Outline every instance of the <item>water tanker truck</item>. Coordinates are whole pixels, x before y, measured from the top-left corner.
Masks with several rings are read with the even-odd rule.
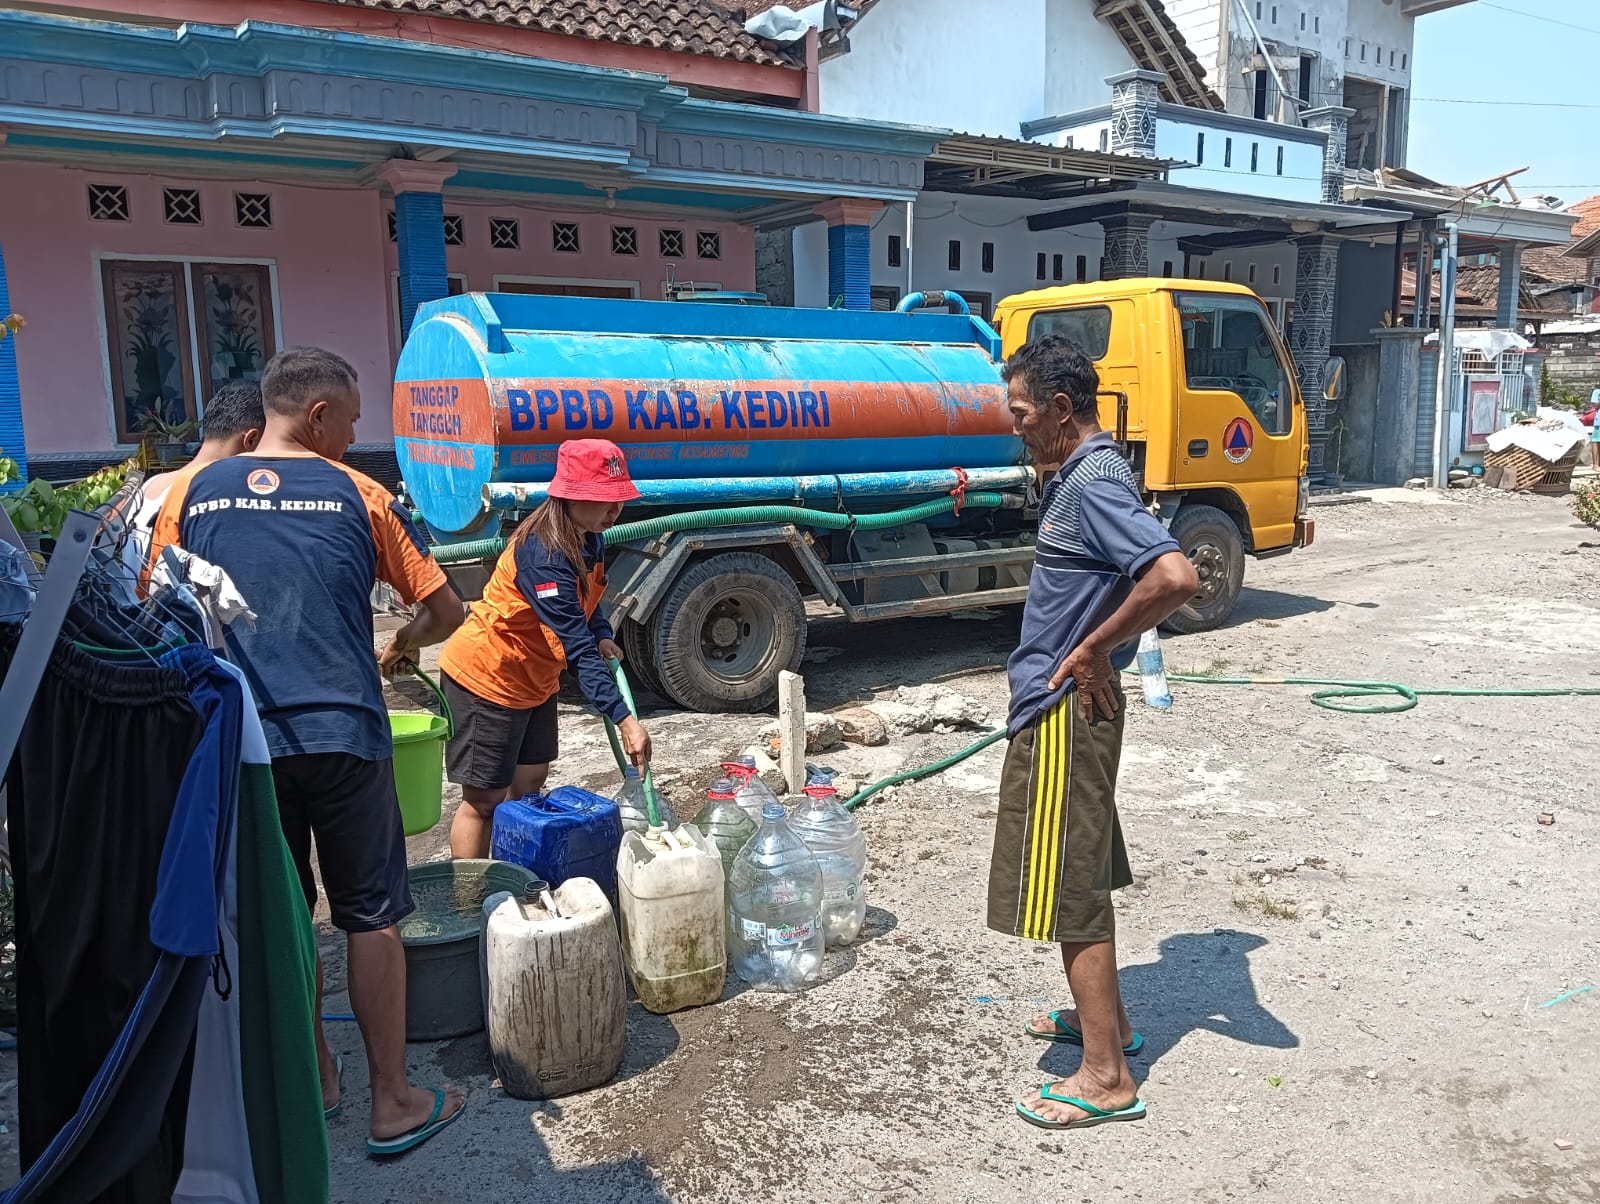
[[[1020,603],[1027,594],[1042,466],[1028,465],[1006,408],[1002,356],[1046,330],[1065,330],[1095,358],[1102,377],[1102,424],[1118,436],[1152,507],[1198,566],[1203,589],[1170,623],[1176,631],[1202,631],[1226,621],[1241,588],[1245,555],[1268,556],[1308,544],[1305,413],[1289,357],[1259,300],[1240,286],[1200,281],[1134,280],[1070,286],[1008,297],[991,328],[953,294],[912,294],[892,313],[488,294],[459,295],[421,306],[397,367],[393,406],[397,455],[406,490],[458,584],[473,597],[512,524],[541,503],[563,439],[602,436],[620,445],[642,497],[608,536],[608,604],[632,674],[660,694],[696,711],[759,710],[772,706],[779,671],[800,666],[810,602],[864,622]],[[1344,376],[1334,361],[1325,393],[1336,397]]]

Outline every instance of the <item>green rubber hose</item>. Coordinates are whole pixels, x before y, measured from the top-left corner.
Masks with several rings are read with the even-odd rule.
[[[853,810],[875,794],[887,788],[940,773],[983,750],[1006,736],[1006,729],[1000,729],[987,734],[974,743],[944,758],[924,766],[904,771],[871,784],[840,804],[845,810]]]
[[[647,760],[644,767],[643,786],[649,823],[653,827],[661,827],[659,796],[653,782],[651,767]],[[626,675],[619,661],[607,657],[607,663],[610,667],[620,693],[631,715],[637,719],[637,710]],[[620,772],[625,772],[628,762],[620,743],[614,724],[609,717],[604,717],[609,740]]]
[[[1169,674],[1167,680],[1200,685],[1252,686],[1280,687],[1291,686],[1319,687],[1309,697],[1313,705],[1339,713],[1366,715],[1403,713],[1415,708],[1422,697],[1454,697],[1471,698],[1494,697],[1523,698],[1600,696],[1600,687],[1500,688],[1473,688],[1411,687],[1401,683],[1381,681],[1322,679],[1290,677],[1280,678],[1219,677],[1197,675]],[[1381,700],[1362,704],[1361,699]]]
[[[706,529],[712,527],[783,523],[823,529],[877,531],[920,521],[954,511],[957,501],[948,497],[885,513],[861,515],[796,506],[774,505],[723,508],[677,513],[617,525],[606,533],[607,544],[617,545],[652,538],[669,532]],[[435,560],[442,564],[461,563],[496,555],[505,548],[505,537],[497,536],[461,543],[439,545],[432,549]],[[964,506],[976,508],[999,508],[1005,503],[1005,495],[993,492],[979,492],[968,495]]]

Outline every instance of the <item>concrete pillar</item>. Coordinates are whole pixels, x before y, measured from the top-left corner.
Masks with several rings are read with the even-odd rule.
[[[1402,327],[1376,329],[1371,332],[1380,348],[1378,390],[1374,424],[1373,480],[1380,484],[1399,485],[1414,475],[1422,343],[1428,332],[1422,329]]]
[[[1112,123],[1109,149],[1114,153],[1152,158],[1156,157],[1156,129],[1160,87],[1169,80],[1164,73],[1141,70],[1132,70],[1108,77],[1105,82],[1112,87]]]
[[[1291,345],[1306,406],[1310,444],[1309,471],[1314,480],[1324,472],[1327,437],[1327,406],[1322,394],[1322,375],[1329,356],[1335,311],[1338,251],[1337,241],[1318,234],[1301,239],[1297,247],[1296,266],[1296,296]]]
[[[1325,140],[1321,198],[1324,203],[1342,203],[1347,153],[1348,126],[1350,117],[1355,114],[1355,110],[1337,106],[1309,109],[1302,115],[1305,127],[1324,134]]]
[[[846,310],[870,310],[871,264],[870,223],[875,214],[883,207],[882,202],[847,198],[828,201],[815,206],[815,211],[828,223],[828,265],[829,273],[828,302],[830,306],[841,302]]]
[[[1100,220],[1105,239],[1100,273],[1102,281],[1149,276],[1149,232],[1155,219],[1147,215],[1134,213],[1126,213]]]
[[[452,163],[389,160],[375,174],[394,194],[399,272],[402,341],[408,337],[417,307],[424,302],[448,296],[448,285],[442,199],[442,184],[458,170]]]
[[[24,482],[28,474],[28,463],[23,424],[15,334],[0,339],[0,456],[15,460],[21,470]],[[3,248],[0,244],[0,321],[11,313]]]
[[[1518,325],[1522,244],[1513,241],[1500,244],[1499,254],[1499,279],[1497,299],[1496,326],[1503,329],[1516,329]]]

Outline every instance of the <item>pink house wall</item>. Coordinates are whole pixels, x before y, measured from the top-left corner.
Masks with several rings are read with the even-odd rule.
[[[30,454],[110,449],[116,442],[104,329],[101,258],[235,259],[268,264],[274,267],[278,345],[320,344],[346,357],[358,371],[365,401],[357,439],[374,442],[390,438],[391,352],[383,279],[384,247],[383,198],[373,190],[308,188],[275,183],[214,181],[135,174],[119,169],[89,170],[7,161],[5,189],[0,189],[0,224],[13,309],[25,316],[28,326],[16,343],[26,437]],[[124,223],[89,219],[85,186],[90,182],[126,185],[132,221]],[[200,226],[173,226],[162,222],[162,186],[199,187],[205,223]],[[246,229],[234,225],[233,191],[268,192],[272,198],[272,229]]]
[[[6,187],[0,190],[0,223],[12,308],[27,318],[27,328],[16,341],[26,438],[30,454],[104,451],[117,446],[105,338],[101,259],[243,260],[271,266],[277,304],[273,318],[279,347],[310,344],[327,347],[348,359],[358,372],[364,404],[357,441],[381,444],[392,437],[389,397],[398,348],[393,297],[398,248],[388,240],[385,214],[393,201],[376,190],[136,174],[117,168],[90,170],[12,161],[5,164]],[[636,282],[641,299],[660,300],[668,262],[659,255],[658,231],[664,226],[684,230],[688,255],[675,260],[679,280],[716,283],[729,290],[754,289],[754,233],[734,222],[635,216],[624,211],[574,212],[558,207],[455,202],[446,194],[445,211],[464,218],[464,245],[448,247],[448,271],[466,276],[469,290],[491,291],[500,276]],[[128,187],[131,222],[92,221],[88,216],[87,185],[118,183]],[[162,186],[199,188],[205,222],[199,226],[171,226],[162,221]],[[264,230],[237,227],[233,215],[234,191],[269,192],[274,226]],[[489,217],[520,219],[520,250],[501,250],[490,247]],[[577,254],[553,251],[551,221],[578,221],[582,251]],[[611,254],[611,225],[636,227],[639,255]],[[696,258],[695,234],[705,229],[721,234],[721,260]]]

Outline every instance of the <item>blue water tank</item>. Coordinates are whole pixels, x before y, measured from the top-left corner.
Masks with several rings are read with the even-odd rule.
[[[963,315],[880,313],[469,293],[422,305],[395,372],[393,416],[400,471],[422,515],[440,533],[465,532],[481,522],[490,484],[548,482],[558,447],[566,438],[605,437],[621,446],[635,480],[750,479],[1021,465],[1022,447],[1013,430],[999,369],[999,338],[983,320]]]
[[[574,876],[593,879],[616,904],[616,862],[622,835],[620,814],[615,802],[577,787],[563,785],[551,791],[501,803],[495,808],[491,839],[491,857],[526,867],[555,888]]]

